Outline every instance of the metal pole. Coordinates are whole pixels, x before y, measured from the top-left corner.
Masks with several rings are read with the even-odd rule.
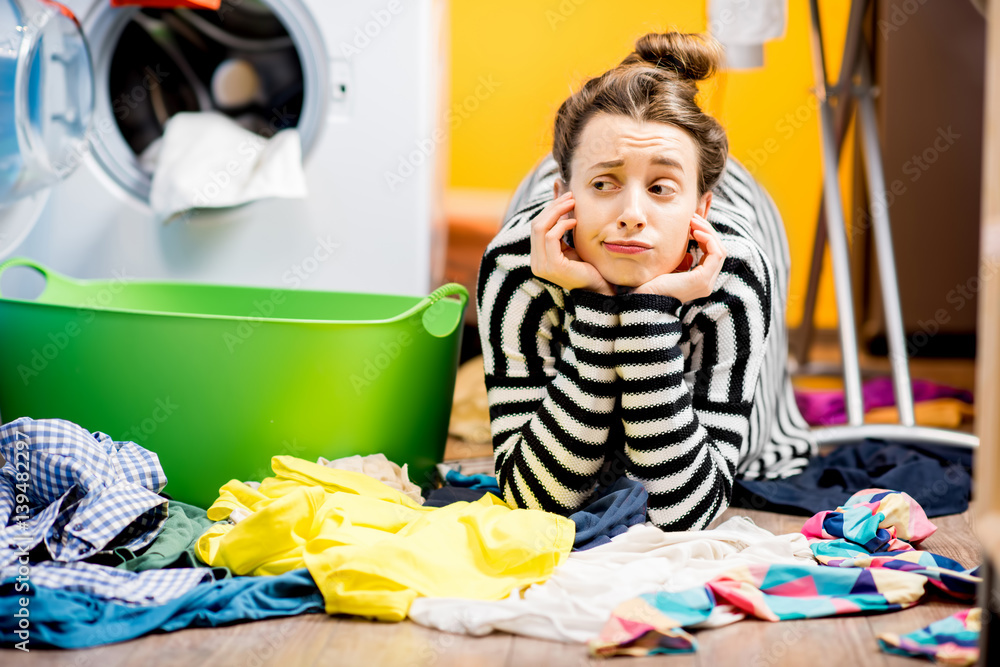
[[[834,136],[833,120],[827,92],[827,85],[818,0],[810,0],[812,48],[817,93],[820,104],[820,123],[822,146],[824,207],[828,240],[830,244],[836,294],[845,389],[845,403],[848,425],[862,425],[864,414],[851,282],[849,254],[838,176],[837,142]]]
[[[837,159],[838,165],[846,136],[852,109],[851,78],[856,68],[856,58],[862,38],[862,23],[868,4],[868,0],[864,0],[852,4],[839,77],[834,91],[837,103],[834,122],[837,147]],[[809,351],[812,345],[815,311],[824,255],[827,239],[823,197],[821,196],[820,209],[818,215],[809,275],[801,323],[795,333],[795,357],[799,367],[804,367],[808,362]],[[825,81],[825,62],[823,73]]]
[[[895,397],[901,424],[905,426],[915,426],[914,403],[908,365],[904,328],[888,209],[882,159],[870,75],[870,65],[867,45],[860,47],[860,87],[857,94],[860,128],[870,204],[873,229],[886,325],[887,337]]]

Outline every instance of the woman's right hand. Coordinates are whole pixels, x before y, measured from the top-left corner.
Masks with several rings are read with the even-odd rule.
[[[570,191],[549,203],[532,221],[530,262],[532,271],[537,277],[547,280],[567,290],[584,289],[610,296],[615,294],[614,288],[600,273],[594,266],[581,260],[576,251],[568,246],[563,239],[566,232],[576,227],[577,220],[569,216],[576,203]]]

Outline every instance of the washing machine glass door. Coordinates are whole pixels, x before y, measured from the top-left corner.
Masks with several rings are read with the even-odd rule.
[[[89,52],[78,21],[69,9],[51,0],[0,0],[0,85],[0,257],[21,241],[35,221],[50,187],[69,174],[87,152],[87,139],[93,108],[93,74]]]

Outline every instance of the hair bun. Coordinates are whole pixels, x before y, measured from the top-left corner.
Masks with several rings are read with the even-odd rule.
[[[721,66],[723,54],[722,47],[714,38],[695,33],[668,32],[670,33],[649,33],[638,39],[635,45],[635,51],[626,58],[622,64],[628,64],[643,61],[657,68],[673,71],[683,78],[697,81],[707,79],[713,75]]]

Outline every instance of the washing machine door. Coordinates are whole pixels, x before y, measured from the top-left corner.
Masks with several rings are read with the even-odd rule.
[[[71,11],[53,0],[0,0],[0,101],[0,258],[9,253],[27,235],[44,206],[50,188],[71,173],[86,153],[94,99],[93,73],[89,51],[78,21]]]

